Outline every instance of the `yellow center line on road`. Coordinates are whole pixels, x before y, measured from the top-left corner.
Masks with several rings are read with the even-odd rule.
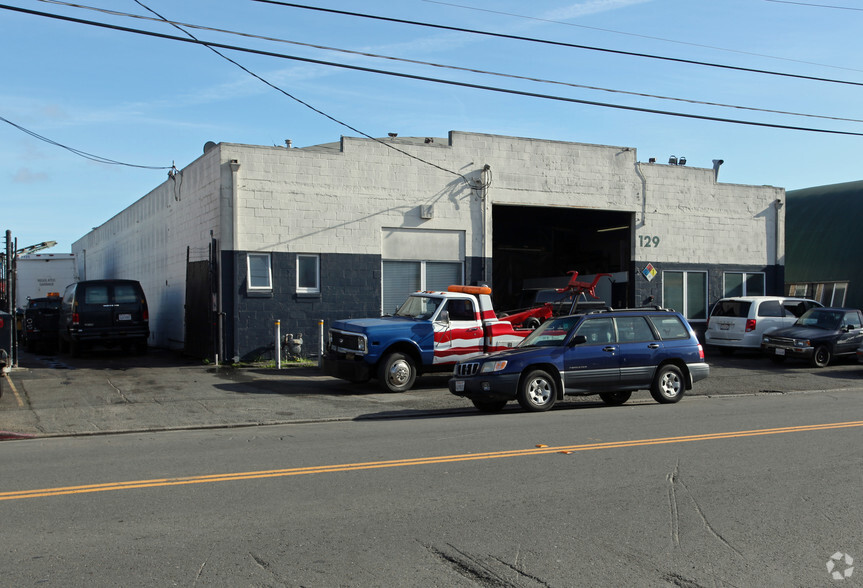
[[[99,492],[246,480],[313,474],[330,473],[482,460],[560,453],[566,454],[575,452],[693,442],[741,438],[781,434],[863,427],[863,421],[844,422],[750,430],[661,438],[595,443],[569,446],[543,447],[518,450],[394,460],[246,472],[144,480],[4,492],[0,492],[0,501]]]
[[[3,376],[6,380],[16,399],[19,408],[24,408],[24,403],[18,392],[18,391],[8,374],[3,374]]]

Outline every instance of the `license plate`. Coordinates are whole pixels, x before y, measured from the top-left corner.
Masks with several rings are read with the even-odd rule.
[[[464,391],[465,387],[465,381],[461,381],[457,380],[454,384],[455,384],[455,390],[456,392],[460,392]]]
[[[775,355],[779,356],[783,356],[786,354],[786,350],[782,348],[779,348],[775,349]]]
[[[118,320],[123,321],[131,321],[132,319],[132,315],[128,313],[122,313],[118,315]]]
[[[723,330],[729,330],[731,325],[732,324],[726,323],[720,323],[720,329]]]

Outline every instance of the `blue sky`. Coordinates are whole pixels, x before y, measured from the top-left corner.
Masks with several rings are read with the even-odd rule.
[[[84,0],[85,6],[155,18],[144,6],[175,22],[243,33],[246,37],[204,29],[187,29],[200,39],[306,58],[595,102],[704,116],[863,134],[863,12],[850,0],[791,2],[776,0],[542,0],[530,3],[515,0],[389,1],[309,0],[300,4],[579,45],[848,82],[838,83],[748,72],[372,20],[244,0]],[[0,117],[55,142],[106,159],[141,166],[183,168],[198,157],[207,141],[275,145],[290,139],[297,148],[358,134],[286,96],[201,46],[3,10],[0,14],[0,47],[3,53]],[[689,166],[710,168],[714,159],[724,159],[719,181],[794,189],[862,179],[863,137],[697,120],[465,88],[225,50],[225,54],[285,92],[367,135],[446,136],[450,129],[636,148],[639,161],[685,156]],[[59,245],[47,252],[70,252],[72,243],[166,180],[167,170],[96,163],[0,122],[0,230],[11,230],[20,247],[52,239]],[[183,34],[167,24],[37,0],[8,0],[9,6],[178,36]],[[383,59],[307,46],[311,45],[564,83],[554,84]],[[830,117],[794,116],[764,110]]]

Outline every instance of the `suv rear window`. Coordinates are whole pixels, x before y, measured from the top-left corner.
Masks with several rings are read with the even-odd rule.
[[[673,316],[648,316],[650,320],[659,333],[662,340],[685,339],[689,339],[689,333],[687,329],[678,317]]]
[[[744,318],[748,317],[751,304],[751,301],[720,300],[715,306],[712,312],[712,316],[716,316],[740,318]]]

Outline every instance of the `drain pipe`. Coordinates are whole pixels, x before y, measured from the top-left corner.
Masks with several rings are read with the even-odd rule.
[[[232,246],[234,262],[232,285],[233,285],[233,300],[234,304],[232,325],[233,337],[233,350],[232,359],[235,363],[239,361],[239,296],[237,280],[239,273],[240,257],[239,222],[238,216],[239,200],[239,188],[238,175],[240,167],[238,160],[234,159],[230,162],[232,174],[232,204],[231,208],[232,222]]]

